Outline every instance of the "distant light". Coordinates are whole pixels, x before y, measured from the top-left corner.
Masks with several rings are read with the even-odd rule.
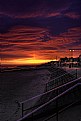
[[[70,51],[75,51],[71,49]]]

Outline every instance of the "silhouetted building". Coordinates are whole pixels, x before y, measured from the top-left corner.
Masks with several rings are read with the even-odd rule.
[[[75,66],[81,66],[81,55],[78,56],[80,57],[74,58],[72,57],[68,58],[66,57],[62,58],[61,57],[59,61],[61,66],[68,66],[69,64],[70,67]]]

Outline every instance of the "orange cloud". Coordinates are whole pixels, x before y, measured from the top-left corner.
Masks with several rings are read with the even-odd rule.
[[[54,35],[50,35],[50,39],[47,39],[48,40],[46,41],[42,41],[41,37],[42,38],[46,39],[47,38],[44,38],[44,33],[49,34],[49,30],[44,28],[39,28],[35,27],[35,28],[20,26],[21,27],[16,27],[12,29],[7,33],[3,34],[0,34],[0,36],[1,52],[2,62],[0,63],[7,64],[12,64],[17,63],[21,64],[38,63],[42,63],[46,61],[46,62],[51,60],[55,60],[57,58],[59,59],[61,57],[68,56],[69,58],[70,54],[69,49],[75,49],[75,56],[79,55],[81,52],[81,51],[78,50],[81,48],[81,31],[80,27],[79,27],[68,29],[68,31],[55,36]]]

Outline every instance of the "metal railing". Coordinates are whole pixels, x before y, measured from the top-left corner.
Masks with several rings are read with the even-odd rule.
[[[81,77],[72,81],[62,85],[54,89],[50,90],[49,91],[36,96],[24,101],[20,102],[22,111],[22,117],[24,117],[24,113],[27,114],[27,111],[28,111],[28,114],[29,114],[35,110],[40,108],[38,107],[40,107],[45,104],[48,104],[46,103],[55,98],[56,100],[57,95],[61,95],[61,94],[65,92],[70,88],[75,85],[78,84],[81,79]],[[49,96],[49,100],[48,98]],[[30,110],[29,112],[28,110]],[[58,94],[57,93],[58,91]]]
[[[70,104],[64,108],[58,111],[58,114],[59,114],[64,111],[73,106],[79,103],[80,103],[81,100],[77,101],[76,101]],[[54,114],[53,114],[50,116],[46,117],[43,121],[48,121],[53,118],[57,115],[55,112]],[[58,120],[58,119],[57,118],[57,120]]]
[[[40,106],[34,110],[23,117],[23,118],[20,119],[18,121],[23,121],[23,120],[27,119],[27,121],[29,121],[30,118],[31,118],[31,121],[32,121],[32,118],[34,120],[34,116],[38,115],[39,114],[42,113],[43,111],[46,111],[48,109],[46,106],[49,106],[49,107],[54,105],[54,102],[56,102],[57,101],[57,99],[59,99],[69,93],[70,94],[69,92],[72,91],[71,93],[73,94],[73,89],[76,89],[76,87],[81,86],[81,83],[78,83],[69,88],[71,87],[55,97],[44,104]],[[46,110],[44,109],[47,108]],[[64,104],[64,101],[63,104]],[[81,80],[81,78],[80,79]],[[62,101],[62,99],[61,100]],[[77,88],[78,89],[78,88]],[[76,91],[76,90],[75,91]],[[81,91],[81,90],[80,90]],[[81,92],[80,92],[81,93]],[[76,93],[77,94],[77,93]],[[79,99],[79,98],[78,99]],[[74,99],[75,100],[75,99]],[[71,100],[70,100],[71,101]],[[50,104],[51,104],[51,105]],[[39,112],[39,113],[38,113]]]
[[[59,76],[64,74],[65,73],[67,72],[63,69],[61,68],[56,68],[52,67],[52,68],[47,69],[50,71],[51,71],[51,78],[49,79],[54,79],[55,77],[59,77]]]
[[[68,72],[60,76],[53,79],[47,83],[46,84],[46,91],[47,91],[56,87],[62,85],[67,82],[70,81],[71,81],[77,78],[77,70],[78,69],[74,70],[71,72],[70,73]]]

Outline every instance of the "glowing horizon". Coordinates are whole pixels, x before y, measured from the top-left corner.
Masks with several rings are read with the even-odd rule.
[[[34,59],[16,59],[12,60],[6,60],[5,62],[5,59],[2,63],[2,65],[37,65],[45,63],[52,61],[57,61],[55,59],[53,60],[48,60]]]
[[[69,50],[67,51],[63,51],[63,53],[59,53],[58,51],[58,55],[55,57],[53,57],[53,53],[51,52],[49,56],[49,58],[45,58],[45,57],[40,55],[40,56],[36,53],[30,54],[31,56],[31,58],[22,58],[14,59],[16,58],[12,59],[8,59],[4,60],[6,59],[1,59],[1,65],[37,65],[45,63],[52,61],[56,61],[60,59],[61,58],[68,57],[68,58],[72,56],[72,54]],[[81,52],[77,53],[78,51],[75,50],[75,52],[76,54],[73,53],[73,57],[79,57],[80,53]]]

